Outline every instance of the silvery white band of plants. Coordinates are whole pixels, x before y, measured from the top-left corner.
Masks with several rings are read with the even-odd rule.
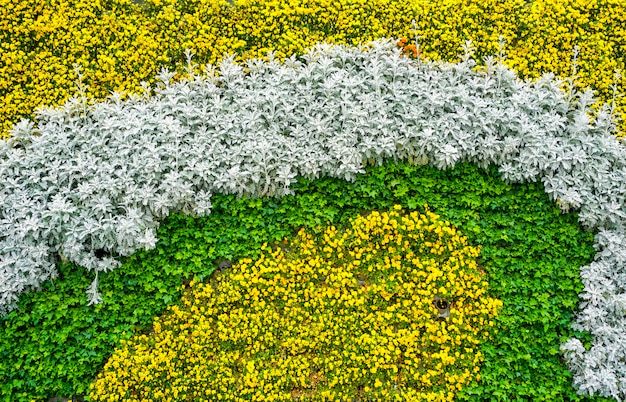
[[[321,44],[299,59],[292,57],[283,62],[254,60],[241,67],[228,57],[216,69],[207,65],[203,75],[192,74],[183,81],[172,83],[173,74],[163,70],[158,88],[145,87],[145,94],[122,101],[117,93],[102,103],[89,104],[81,92],[62,107],[37,110],[37,124],[24,119],[13,127],[10,141],[0,143],[0,315],[15,308],[18,295],[55,276],[56,255],[96,273],[88,292],[91,304],[99,302],[98,273],[118,267],[116,256],[127,256],[141,248],[155,247],[157,220],[176,210],[199,215],[210,214],[212,193],[230,193],[254,196],[280,196],[288,193],[297,176],[312,178],[329,176],[352,180],[364,171],[363,160],[407,160],[445,169],[463,161],[498,165],[505,180],[517,182],[542,180],[547,193],[564,209],[579,209],[581,225],[595,231],[596,259],[580,271],[585,287],[575,328],[589,331],[594,339],[590,351],[576,338],[561,345],[579,391],[626,399],[626,239],[624,230],[626,218],[626,147],[616,139],[612,107],[603,107],[591,122],[592,92],[564,92],[552,74],[533,82],[519,80],[516,74],[491,57],[478,69],[468,50],[459,64],[413,60],[403,56],[392,40],[381,40],[360,49]]]

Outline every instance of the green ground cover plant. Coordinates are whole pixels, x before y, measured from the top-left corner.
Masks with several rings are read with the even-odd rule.
[[[299,228],[312,228],[329,223],[338,225],[363,211],[391,209],[394,204],[423,212],[424,203],[464,233],[471,243],[482,247],[480,263],[488,277],[490,294],[504,303],[496,322],[497,336],[480,346],[485,359],[481,369],[482,380],[465,387],[458,396],[458,400],[507,400],[578,401],[603,399],[579,396],[571,385],[572,377],[561,357],[558,345],[573,336],[590,341],[588,335],[574,332],[570,327],[582,288],[578,267],[590,262],[594,254],[592,234],[580,229],[575,214],[564,214],[545,194],[542,184],[532,183],[511,185],[501,181],[495,168],[482,169],[470,164],[461,164],[447,171],[404,163],[389,163],[382,166],[370,167],[352,183],[337,179],[299,180],[293,187],[295,194],[281,198],[238,198],[232,195],[214,195],[212,212],[208,217],[194,218],[178,214],[167,217],[160,224],[156,249],[140,251],[125,259],[121,268],[101,275],[102,304],[84,307],[84,287],[90,280],[71,264],[61,265],[59,278],[43,284],[43,290],[22,295],[17,309],[0,319],[0,393],[6,401],[42,400],[54,396],[81,396],[87,393],[91,382],[121,339],[128,339],[132,334],[149,333],[152,319],[180,300],[180,286],[192,279],[207,281],[215,270],[226,269],[235,261],[244,258],[257,258],[261,245],[293,237]]]

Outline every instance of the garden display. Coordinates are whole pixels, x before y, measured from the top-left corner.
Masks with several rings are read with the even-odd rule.
[[[0,188],[0,401],[68,399],[93,401],[354,400],[476,401],[481,400],[626,400],[626,151],[622,132],[626,6],[617,0],[530,0],[376,2],[178,1],[33,2],[5,0],[0,9],[2,25]]]

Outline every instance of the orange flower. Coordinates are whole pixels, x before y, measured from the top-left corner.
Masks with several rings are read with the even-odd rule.
[[[408,40],[406,38],[402,38],[397,42],[398,46],[402,48],[402,53],[407,56],[409,57],[416,58],[422,58],[422,55],[417,48],[418,47],[414,44],[408,44]]]

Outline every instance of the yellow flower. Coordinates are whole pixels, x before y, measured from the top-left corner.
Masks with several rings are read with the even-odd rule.
[[[489,335],[500,302],[483,294],[488,283],[470,262],[477,256],[476,250],[432,213],[404,215],[400,206],[394,206],[393,210],[357,217],[344,228],[327,227],[317,239],[303,230],[292,242],[282,244],[289,252],[264,246],[258,261],[244,259],[209,283],[190,283],[179,306],[172,306],[164,316],[154,319],[154,334],[136,336],[117,349],[92,385],[90,396],[93,400],[125,399],[125,395],[152,396],[154,400],[187,400],[198,395],[211,399],[234,400],[242,399],[291,400],[294,393],[323,398],[355,398],[359,392],[354,384],[366,384],[367,398],[386,400],[424,400],[430,398],[451,398],[464,385],[477,378],[482,355],[472,352],[476,344]],[[440,228],[439,244],[450,246],[437,253],[417,242],[399,242],[403,247],[389,247],[395,240],[431,232]],[[357,233],[365,233],[373,239],[368,243],[359,243]],[[418,291],[428,279],[432,282],[428,291]],[[447,290],[451,298],[442,303],[440,298]],[[341,258],[338,249],[352,250]],[[450,278],[464,277],[466,281],[455,281]]]
[[[409,38],[400,45],[415,55],[418,51],[414,38],[419,38],[419,54],[430,59],[457,61],[465,40],[472,40],[477,58],[500,53],[500,35],[504,40],[504,63],[515,69],[521,77],[535,78],[546,72],[553,72],[563,79],[572,74],[571,58],[574,44],[581,48],[578,63],[578,86],[593,88],[602,102],[611,102],[616,69],[624,70],[623,51],[626,45],[626,8],[621,0],[588,1],[568,0],[417,0],[408,1],[390,0],[313,1],[238,0],[232,5],[226,0],[205,0],[189,2],[170,0],[147,0],[141,4],[127,0],[104,2],[86,0],[43,2],[28,0],[0,0],[1,29],[7,37],[0,44],[0,137],[7,136],[9,128],[22,117],[32,117],[36,108],[43,105],[60,105],[76,92],[74,63],[82,65],[88,95],[101,100],[114,91],[143,94],[141,82],[154,83],[156,74],[164,67],[175,69],[182,77],[186,62],[183,52],[187,49],[194,51],[197,64],[218,63],[225,54],[235,53],[241,61],[253,57],[265,57],[271,49],[279,60],[291,54],[302,54],[304,50],[321,41],[348,44],[364,43],[382,37]],[[626,123],[626,97],[617,97],[616,114],[622,116],[621,137]],[[616,81],[620,94],[626,87],[626,73]]]

